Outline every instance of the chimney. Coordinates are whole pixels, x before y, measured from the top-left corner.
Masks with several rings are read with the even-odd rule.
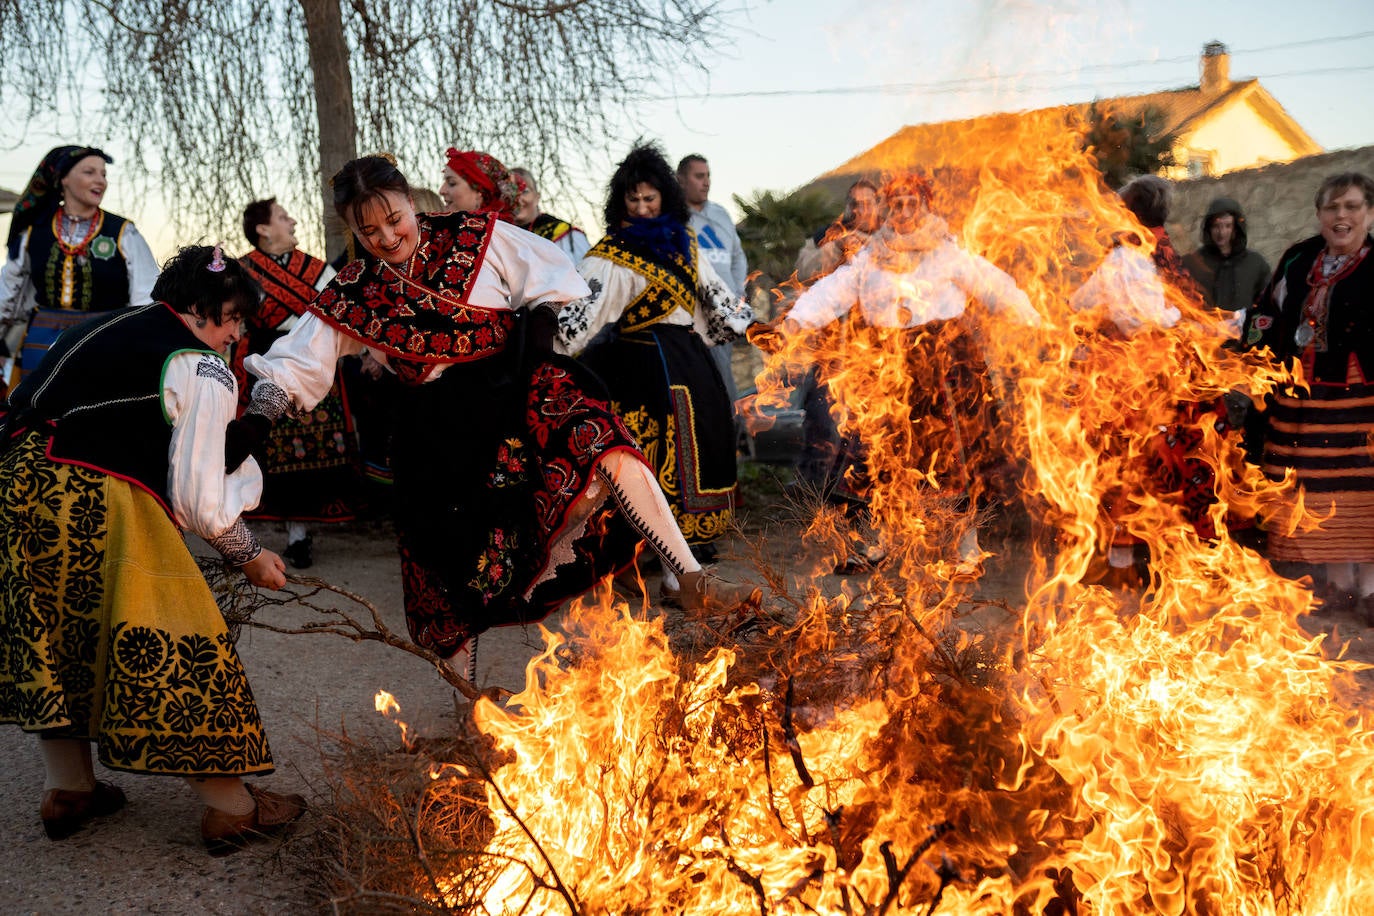
[[[1200,90],[1207,95],[1223,92],[1230,87],[1229,62],[1229,51],[1224,43],[1214,40],[1204,45],[1201,61],[1201,73]]]

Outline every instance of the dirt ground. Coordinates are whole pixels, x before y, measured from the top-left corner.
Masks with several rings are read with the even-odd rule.
[[[278,843],[264,843],[223,859],[212,859],[203,851],[198,831],[201,809],[195,796],[178,780],[98,771],[99,776],[124,788],[130,800],[126,809],[59,843],[46,840],[37,815],[43,776],[35,738],[7,728],[0,739],[0,797],[7,801],[0,819],[5,851],[0,877],[0,913],[99,913],[258,914],[302,911],[308,898],[304,877],[293,872]],[[321,733],[396,737],[396,727],[374,711],[373,697],[380,688],[396,696],[404,719],[425,731],[443,730],[453,722],[454,691],[422,660],[381,644],[356,644],[332,635],[283,635],[245,628],[239,644],[279,769],[260,783],[275,790],[300,791],[319,803],[323,761],[316,744]],[[381,610],[388,627],[404,633],[397,559],[386,523],[358,523],[316,534],[316,564],[309,573],[367,598]],[[748,544],[767,529],[767,553],[790,561],[795,570],[810,568],[808,546],[779,526],[779,508],[766,500],[750,507],[746,533],[728,546],[719,573],[731,579],[747,575]],[[513,627],[483,635],[478,655],[478,683],[521,690],[525,665],[541,646],[537,627]],[[985,545],[998,552],[989,562],[979,593],[1015,602],[1021,593],[1024,551],[1013,543]],[[1374,663],[1374,632],[1354,617],[1309,617],[1311,631],[1333,633],[1332,646],[1348,640],[1347,656]],[[307,814],[290,843],[308,838],[315,815]],[[268,546],[283,547],[283,532],[263,530]],[[995,615],[971,621],[970,626],[1004,626]],[[288,607],[272,611],[284,620],[293,616]],[[557,627],[557,615],[545,623]]]

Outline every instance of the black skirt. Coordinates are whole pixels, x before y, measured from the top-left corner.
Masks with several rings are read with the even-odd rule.
[[[582,361],[606,383],[614,408],[638,442],[670,504],[678,525],[689,544],[706,544],[725,534],[732,525],[737,484],[736,441],[732,405],[720,374],[704,342],[690,328],[660,323],[633,333],[619,333],[583,352]]]
[[[599,459],[621,449],[641,460],[632,437],[615,416],[596,377],[572,360],[543,351],[529,354],[513,345],[496,357],[448,365],[438,379],[398,391],[392,457],[407,622],[413,641],[448,657],[470,637],[491,627],[537,621],[632,561],[640,537],[608,499],[587,500]]]

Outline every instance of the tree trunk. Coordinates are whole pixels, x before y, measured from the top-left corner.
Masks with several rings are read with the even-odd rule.
[[[345,228],[334,213],[328,181],[345,162],[356,157],[356,126],[348,48],[346,43],[339,0],[299,0],[304,14],[317,111],[321,191],[326,242],[326,256],[330,261],[344,250],[347,235]]]

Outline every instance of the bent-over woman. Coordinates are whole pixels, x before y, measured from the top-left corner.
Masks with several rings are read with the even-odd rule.
[[[304,800],[248,786],[240,777],[271,772],[273,763],[252,693],[220,611],[179,529],[199,535],[260,587],[279,588],[285,583],[281,558],[261,547],[240,516],[260,498],[262,474],[247,452],[225,446],[238,399],[236,385],[223,357],[258,304],[257,289],[238,264],[207,247],[185,248],[170,261],[152,291],[155,304],[104,315],[67,332],[12,394],[8,424],[0,433],[0,702],[0,719],[38,735],[46,773],[40,813],[47,836],[59,840],[126,803],[120,788],[94,779],[89,746],[95,741],[102,764],[114,770],[185,777],[206,804],[201,836],[212,853],[230,852],[249,839],[284,827],[303,813]]]

